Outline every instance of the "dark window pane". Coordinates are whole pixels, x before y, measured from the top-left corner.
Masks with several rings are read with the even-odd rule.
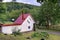
[[[28,20],[26,21],[29,23],[30,23]]]
[[[28,26],[28,29],[30,29],[30,26]]]

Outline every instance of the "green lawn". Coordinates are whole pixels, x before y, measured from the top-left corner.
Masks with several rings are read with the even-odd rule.
[[[8,35],[0,34],[0,40],[27,40],[29,39],[25,39],[28,37],[32,37],[30,36],[35,32],[30,32],[28,33],[24,33],[21,35],[13,36],[15,35]],[[60,40],[60,36],[58,35],[56,35],[50,34],[49,38],[46,40]],[[41,37],[34,37],[36,38],[31,38],[30,40],[40,40]]]
[[[60,40],[60,35],[56,35],[50,34],[50,35],[49,39],[52,40]]]

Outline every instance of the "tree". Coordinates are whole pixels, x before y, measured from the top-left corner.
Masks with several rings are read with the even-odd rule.
[[[4,3],[0,3],[0,13],[4,13],[6,8],[5,4]]]
[[[59,12],[59,6],[57,2],[57,0],[46,0],[44,1],[40,0],[38,1],[45,2],[41,5],[40,10],[39,18],[40,20],[40,24],[43,23],[45,23],[45,25],[48,29],[51,22],[52,23],[53,23],[57,21],[57,19],[60,19],[58,18]],[[60,16],[59,15],[59,17],[60,17]]]
[[[59,1],[57,0],[37,0],[37,2],[45,2],[43,1],[55,3]]]
[[[21,12],[25,13],[29,13],[29,9],[27,8],[23,8],[22,7]]]

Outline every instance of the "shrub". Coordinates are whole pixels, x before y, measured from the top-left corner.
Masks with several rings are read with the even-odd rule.
[[[50,35],[46,32],[41,32],[40,35],[42,38],[48,38],[49,36]]]
[[[14,37],[15,36],[18,35],[22,35],[21,31],[20,33],[19,31],[20,30],[13,32]]]
[[[35,31],[32,35],[32,38],[36,37],[40,37],[40,33],[36,32]]]
[[[41,39],[42,40],[48,39],[49,38],[49,34],[47,32],[43,32],[39,33],[40,32],[37,32],[33,33],[31,37],[34,38],[36,37]]]

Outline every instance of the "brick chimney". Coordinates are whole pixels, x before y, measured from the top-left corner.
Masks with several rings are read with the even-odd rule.
[[[22,20],[26,19],[24,18],[24,14],[22,10]]]

